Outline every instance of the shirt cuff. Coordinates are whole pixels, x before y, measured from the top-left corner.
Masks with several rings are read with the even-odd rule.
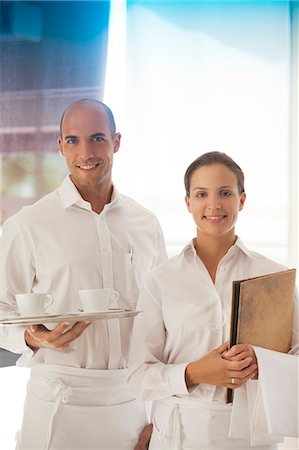
[[[34,351],[29,347],[27,345],[25,341],[24,335],[26,328],[17,326],[15,327],[11,326],[13,327],[8,327],[7,334],[7,342],[9,342],[9,345],[5,348],[8,348],[6,349],[15,353],[26,354],[27,357],[30,357],[34,355]]]
[[[174,396],[175,395],[187,395],[190,393],[189,392],[186,385],[185,378],[185,370],[188,363],[183,363],[179,364],[175,364],[168,367],[169,369],[169,382]]]

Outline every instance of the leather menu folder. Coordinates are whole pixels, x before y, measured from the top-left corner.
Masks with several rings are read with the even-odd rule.
[[[280,352],[286,353],[290,350],[292,333],[293,314],[295,295],[295,289],[296,269],[291,269],[271,274],[242,280],[234,281],[232,285],[232,296],[231,321],[229,347],[241,343],[245,343],[261,347]],[[233,401],[233,389],[227,389],[227,404]]]

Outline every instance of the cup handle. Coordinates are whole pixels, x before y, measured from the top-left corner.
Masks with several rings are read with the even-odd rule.
[[[45,308],[49,307],[53,302],[53,299],[51,295],[50,294],[46,294],[45,297]]]
[[[115,290],[113,290],[115,297],[115,301],[118,301],[119,297],[119,292]]]

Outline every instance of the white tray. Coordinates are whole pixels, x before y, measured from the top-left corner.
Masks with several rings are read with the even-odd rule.
[[[52,315],[48,314],[39,316],[22,316],[9,318],[5,318],[0,320],[0,325],[9,325],[22,326],[32,324],[56,323],[67,322],[71,323],[75,322],[79,322],[84,320],[88,320],[111,319],[120,319],[124,318],[133,317],[142,311],[131,310],[129,309],[109,309],[108,311],[100,312],[87,313],[83,312],[64,314],[65,315],[60,314]]]

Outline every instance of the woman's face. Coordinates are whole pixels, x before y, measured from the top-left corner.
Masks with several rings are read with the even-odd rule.
[[[239,194],[238,187],[237,176],[229,169],[224,165],[220,163],[216,163],[207,166],[203,166],[199,168],[192,174],[190,182],[190,196],[185,198],[189,212],[192,214],[198,230],[198,234],[204,234],[215,237],[234,236],[234,230],[239,211],[243,209],[244,204],[246,197],[245,193]]]

